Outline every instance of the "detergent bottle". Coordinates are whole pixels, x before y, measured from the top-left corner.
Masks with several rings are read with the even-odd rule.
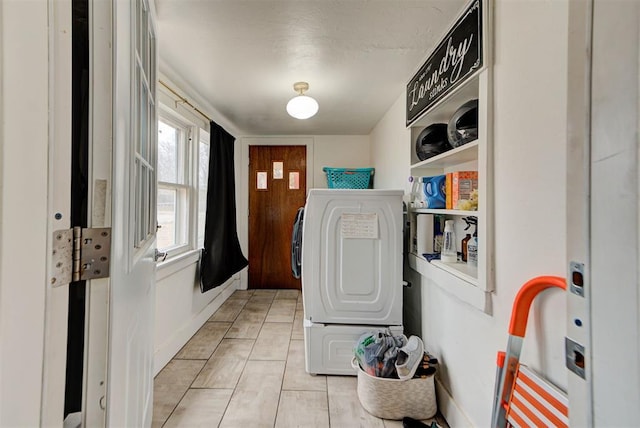
[[[411,186],[409,206],[412,208],[420,208],[424,207],[423,196],[422,196],[420,179],[422,177],[409,176],[408,180]]]
[[[427,208],[445,208],[446,203],[445,188],[446,176],[444,175],[437,176],[421,177],[420,181],[423,183],[424,206]]]

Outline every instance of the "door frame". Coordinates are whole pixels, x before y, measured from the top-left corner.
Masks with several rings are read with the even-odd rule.
[[[569,421],[571,426],[593,426],[593,408],[591,338],[592,315],[591,311],[590,264],[590,245],[589,230],[591,226],[590,205],[590,188],[589,177],[590,173],[591,113],[591,49],[593,1],[571,0],[569,4],[568,33],[567,90],[567,179],[566,207],[567,288],[566,298],[567,302],[566,333],[567,338],[583,346],[585,366],[584,379],[567,370],[567,390],[569,398]],[[583,273],[586,285],[583,296],[573,293],[571,285],[572,275],[569,267],[571,262],[581,263],[584,267]],[[576,318],[584,322],[579,326],[575,323]]]
[[[49,70],[50,76],[49,92],[50,114],[49,191],[49,208],[48,246],[50,250],[53,231],[70,228],[71,173],[72,45],[72,25],[71,0],[51,2],[49,45],[52,52]],[[82,426],[105,426],[104,398],[106,393],[109,295],[109,278],[87,281],[84,337],[82,395]],[[57,287],[47,286],[46,299],[41,419],[41,426],[59,426],[63,424],[65,393],[65,379],[67,347],[68,285]],[[89,0],[90,40],[90,89],[93,99],[98,92],[100,97],[111,99],[111,85],[102,82],[111,82],[111,3]],[[87,211],[87,227],[109,227],[111,216],[110,189],[111,169],[108,165],[100,169],[94,168],[90,159]],[[93,120],[111,112],[97,110],[92,102],[89,113],[89,128],[88,157],[96,156],[111,159],[111,121]],[[47,261],[49,273],[51,260],[48,256]],[[108,106],[102,106],[110,111],[110,101]]]
[[[111,66],[113,53],[112,43],[113,13],[113,5],[109,2],[89,0],[90,76],[89,92],[92,100],[89,107],[89,159],[88,214],[87,218],[89,227],[111,227],[111,201],[113,136],[112,129],[112,89],[113,75]],[[106,422],[106,398],[108,383],[109,311],[110,278],[87,280],[85,319],[85,332],[82,416],[83,426],[104,426]],[[111,265],[112,275],[117,265]],[[96,158],[104,161],[95,162]]]
[[[51,251],[54,231],[70,228],[71,186],[72,82],[72,25],[71,0],[51,2],[49,18],[50,29],[48,42],[50,51],[48,100],[49,106],[49,140],[50,148],[48,157],[49,171],[48,175],[47,256],[47,273],[51,272]],[[40,412],[40,426],[60,425],[63,423],[66,379],[68,297],[69,285],[54,287],[47,282],[45,293],[44,338],[42,386],[42,402]]]
[[[639,52],[637,43],[640,6],[633,2],[609,2],[601,0],[571,0],[569,6],[567,201],[567,336],[584,347],[584,378],[568,371],[569,421],[571,426],[599,426],[606,423],[617,426],[627,426],[638,420],[640,410],[628,404],[638,402],[640,387],[637,382],[640,366],[636,352],[640,343],[640,328],[637,323],[640,307],[639,277],[637,267],[640,256],[640,208],[638,201],[640,178],[637,159],[640,152],[638,144],[640,84]],[[583,264],[583,296],[574,292],[570,262]]]
[[[237,212],[238,234],[241,247],[244,253],[248,255],[248,220],[249,198],[249,146],[306,146],[306,191],[308,195],[309,189],[314,187],[314,183],[313,179],[314,175],[314,138],[301,136],[294,137],[285,136],[281,137],[247,137],[241,138],[241,148],[240,153],[235,152],[235,165],[241,164],[239,175],[236,167],[236,183],[240,184],[236,194],[238,195]],[[243,269],[240,273],[240,282],[239,289],[244,290],[248,289],[248,269]]]
[[[89,108],[89,146],[88,227],[110,227],[116,212],[112,212],[113,201],[112,182],[114,178],[112,157],[115,146],[113,120],[114,75],[119,59],[115,57],[114,33],[117,8],[130,8],[129,1],[112,1],[88,0],[90,28],[90,89],[92,101]],[[50,52],[49,71],[49,143],[47,253],[51,254],[52,231],[69,228],[71,143],[71,0],[48,1],[52,11],[49,15],[48,43]],[[110,314],[115,308],[111,304],[112,278],[87,281],[82,410],[82,426],[106,426],[108,414],[114,413],[113,400],[107,406],[107,394],[118,395],[110,386],[111,358],[108,352],[114,332],[110,331]],[[44,347],[42,367],[42,401],[40,407],[40,426],[63,426],[68,304],[68,286],[53,288],[47,282],[44,317]],[[110,277],[121,277],[132,267],[120,260],[111,264]],[[154,0],[148,0],[151,13],[156,16]],[[47,256],[47,272],[51,271],[51,258]],[[147,247],[152,251],[155,246],[153,237]],[[127,209],[123,218],[131,218]]]

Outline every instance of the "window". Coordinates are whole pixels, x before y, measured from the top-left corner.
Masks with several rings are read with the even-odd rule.
[[[155,49],[155,36],[148,8],[147,2],[139,0],[135,4],[135,11],[138,22],[135,40],[134,82],[133,105],[133,119],[136,129],[134,151],[135,159],[133,167],[132,186],[134,190],[132,202],[133,247],[137,249],[145,248],[151,241],[149,240],[156,225],[156,217],[153,209],[156,205],[154,198],[155,194],[153,185],[156,179],[154,165],[155,150],[156,102],[155,98],[156,64],[154,55]]]
[[[202,247],[204,239],[204,226],[206,210],[206,198],[208,174],[209,142],[209,133],[176,114],[169,113],[167,109],[163,109],[158,120],[157,183],[157,213],[158,221],[157,246],[159,250],[168,253],[168,258]]]

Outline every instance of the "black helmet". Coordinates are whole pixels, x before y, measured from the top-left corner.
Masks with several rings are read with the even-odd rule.
[[[441,123],[434,123],[423,130],[416,139],[416,154],[419,160],[422,161],[437,155],[451,149],[452,148],[447,139],[447,124]]]
[[[478,100],[474,99],[465,103],[454,113],[449,122],[447,131],[449,143],[454,147],[458,147],[478,138]]]

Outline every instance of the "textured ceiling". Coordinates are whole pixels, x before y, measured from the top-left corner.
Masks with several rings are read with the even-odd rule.
[[[262,135],[311,134],[368,134],[401,93],[407,82],[464,6],[467,0],[291,0],[281,1],[259,0],[157,0],[159,55],[167,70],[186,82],[244,134]],[[311,85],[307,94],[319,101],[320,109],[317,115],[307,120],[299,120],[289,117],[284,109],[287,101],[294,96],[293,85],[297,81],[307,81]]]

